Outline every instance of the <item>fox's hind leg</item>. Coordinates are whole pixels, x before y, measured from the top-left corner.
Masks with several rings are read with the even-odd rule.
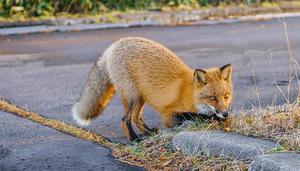
[[[125,91],[121,91],[121,98],[125,111],[125,113],[122,119],[122,121],[121,126],[123,130],[126,137],[131,141],[132,141],[138,138],[138,137],[134,131],[132,124],[133,118],[133,112],[136,110],[140,110],[141,106],[139,104],[137,99],[133,97],[127,97],[124,92]]]
[[[157,128],[153,128],[151,129],[146,125],[142,119],[142,115],[144,106],[144,102],[140,96],[130,97],[124,95],[124,93],[121,93],[121,96],[125,111],[125,114],[123,118],[122,117],[122,122],[121,126],[123,129],[125,134],[128,139],[132,141],[138,138],[138,137],[134,131],[132,124],[134,122],[139,130],[145,135],[148,135],[158,131],[158,129]]]

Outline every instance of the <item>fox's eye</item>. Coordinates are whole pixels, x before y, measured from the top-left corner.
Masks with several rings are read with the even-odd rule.
[[[225,94],[224,99],[227,100],[228,98],[227,94],[226,96]]]
[[[216,101],[217,100],[216,96],[210,96],[210,98],[212,101]]]

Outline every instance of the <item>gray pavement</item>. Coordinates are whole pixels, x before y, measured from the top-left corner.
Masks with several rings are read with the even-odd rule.
[[[0,112],[0,123],[1,127],[0,136],[0,171],[23,170],[105,170],[109,171],[116,170],[142,170],[142,169],[118,162],[111,156],[109,150],[100,146],[71,136],[52,129],[10,114],[2,112]]]
[[[285,103],[284,99],[274,84],[276,80],[284,91],[288,80],[289,62],[283,28],[279,20],[275,20],[227,24],[200,26],[162,27],[155,27],[120,29],[74,32],[5,36],[0,36],[0,97],[50,118],[54,118],[68,123],[75,124],[70,113],[70,109],[78,97],[87,77],[87,73],[98,56],[112,43],[122,37],[129,36],[140,36],[152,39],[165,45],[175,52],[192,68],[203,68],[215,66],[221,66],[227,63],[232,63],[234,68],[233,75],[235,93],[233,107],[235,111],[254,106],[263,106]],[[118,141],[127,142],[120,128],[120,123],[123,110],[118,96],[115,97],[100,118],[96,120],[86,129]],[[289,36],[294,52],[295,57],[299,60],[300,56],[300,17],[286,18]],[[151,108],[145,107],[144,119],[153,126],[161,126],[159,118]],[[269,62],[271,52],[275,78],[272,77],[272,71]],[[295,96],[295,82],[292,82],[291,99]],[[96,156],[100,158],[107,156],[99,154]],[[80,149],[73,147],[75,151],[80,152]]]

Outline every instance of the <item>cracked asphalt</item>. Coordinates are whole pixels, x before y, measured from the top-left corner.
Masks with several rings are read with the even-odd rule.
[[[287,86],[289,79],[289,60],[285,34],[281,20],[273,19],[274,20],[225,24],[202,25],[167,27],[139,27],[135,28],[71,32],[63,32],[7,36],[0,36],[0,98],[10,101],[31,111],[37,112],[49,118],[54,118],[74,125],[70,112],[71,107],[79,96],[91,67],[96,58],[112,43],[122,37],[131,36],[142,36],[159,42],[172,50],[186,62],[191,68],[205,68],[232,63],[233,67],[234,94],[233,111],[236,112],[254,107],[264,107],[270,105],[276,105],[285,103],[286,99],[274,84],[277,83],[287,97],[292,101],[296,95],[296,81],[292,81],[288,96]],[[118,162],[110,156],[109,150],[86,141],[78,139],[5,112],[0,112],[0,170],[115,170],[138,170],[143,169]],[[118,96],[115,96],[100,118],[96,119],[92,124],[84,128],[113,140],[128,143],[121,130],[120,125],[123,110]],[[286,18],[289,38],[295,59],[299,61],[300,57],[300,17]],[[158,116],[150,107],[146,107],[144,114],[144,119],[153,126],[162,127]]]

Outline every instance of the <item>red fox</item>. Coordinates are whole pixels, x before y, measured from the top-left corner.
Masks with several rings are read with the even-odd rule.
[[[91,120],[100,115],[109,102],[117,90],[119,92],[125,110],[121,125],[126,136],[132,141],[138,138],[132,127],[132,121],[144,135],[155,132],[159,129],[155,128],[149,128],[143,121],[142,116],[144,105],[147,104],[154,108],[160,115],[164,126],[169,127],[175,125],[174,116],[187,112],[199,113],[210,116],[214,115],[223,119],[227,117],[232,98],[232,83],[231,78],[232,66],[228,64],[220,68],[200,69],[191,70],[178,56],[162,45],[148,39],[137,37],[123,38],[111,45],[95,63],[90,72],[85,86],[79,99],[72,109],[73,117],[80,125],[85,125],[89,124]]]

